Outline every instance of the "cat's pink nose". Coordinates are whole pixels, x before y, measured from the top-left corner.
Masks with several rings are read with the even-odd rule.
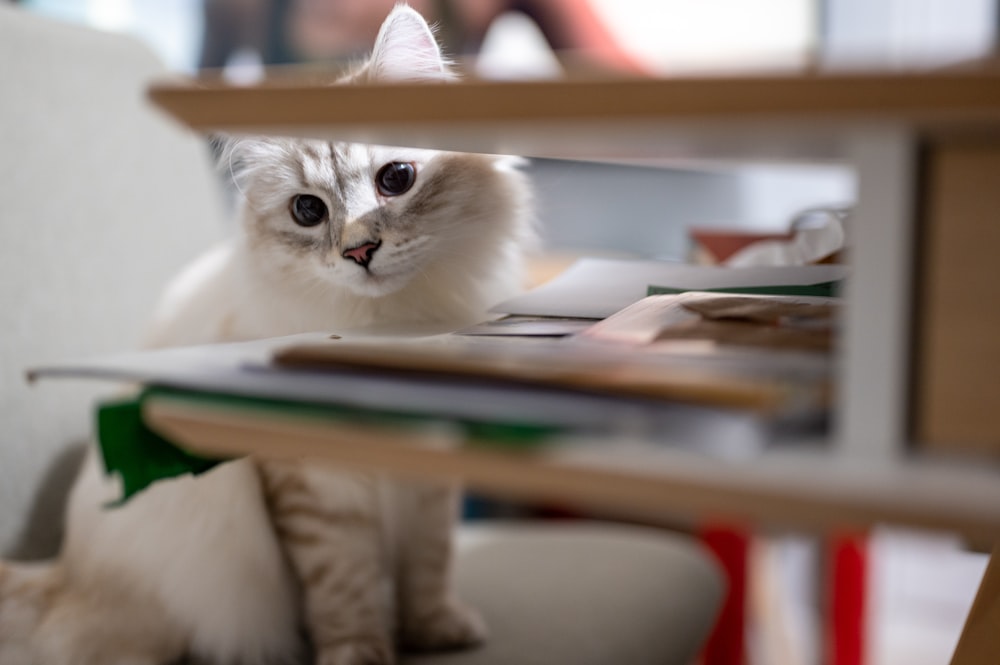
[[[352,259],[357,263],[363,267],[367,267],[375,251],[380,247],[381,243],[367,242],[356,247],[348,249],[343,252],[343,257]]]

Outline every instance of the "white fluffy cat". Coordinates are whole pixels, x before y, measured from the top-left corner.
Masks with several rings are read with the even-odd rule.
[[[317,664],[375,664],[394,660],[394,639],[423,649],[474,644],[485,636],[480,619],[452,597],[448,588],[449,537],[454,503],[450,490],[399,486],[376,476],[332,472],[305,465],[233,461],[197,478],[187,477],[157,484],[118,509],[102,508],[117,492],[92,451],[71,496],[63,551],[55,563],[39,565],[0,564],[0,665],[160,665],[184,658],[215,665],[300,663],[308,652],[303,627],[311,639]],[[224,157],[244,198],[241,235],[196,262],[170,286],[153,324],[151,345],[181,345],[405,323],[436,322],[458,326],[478,320],[488,306],[520,288],[522,249],[531,236],[527,186],[511,159],[307,140],[249,138],[232,140]],[[346,80],[445,80],[453,78],[425,21],[412,10],[399,5],[385,21],[370,60]]]

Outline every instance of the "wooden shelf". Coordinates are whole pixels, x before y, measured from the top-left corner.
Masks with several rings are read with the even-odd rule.
[[[379,470],[423,479],[463,481],[470,487],[496,495],[533,500],[556,500],[656,521],[696,516],[728,519],[818,531],[862,527],[887,522],[923,528],[953,530],[975,539],[992,540],[1000,537],[1000,487],[993,473],[966,467],[951,467],[915,461],[863,468],[816,446],[806,451],[767,454],[742,461],[728,461],[628,437],[613,443],[577,440],[531,452],[511,453],[493,449],[448,447],[448,436],[357,425],[336,425],[303,417],[256,412],[245,407],[207,403],[194,399],[161,396],[150,398],[144,405],[144,420],[150,427],[206,456],[257,454],[273,458],[308,458],[341,466]]]
[[[154,102],[197,131],[276,134],[480,152],[507,153],[530,156],[609,159],[651,157],[824,160],[844,157],[844,128],[900,121],[924,131],[970,131],[993,127],[1000,112],[1000,73],[991,71],[956,71],[932,74],[862,74],[655,79],[631,78],[517,82],[469,82],[433,85],[406,84],[326,87],[287,81],[251,87],[229,86],[217,83],[159,83],[149,90]]]

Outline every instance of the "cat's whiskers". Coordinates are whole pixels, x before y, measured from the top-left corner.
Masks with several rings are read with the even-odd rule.
[[[468,253],[460,250],[439,245],[428,250],[428,253],[425,258],[427,263],[447,263],[447,261],[441,261],[442,259],[447,260],[451,260],[455,259],[465,261],[468,257]]]
[[[414,274],[415,277],[420,277],[430,286],[434,286],[433,280],[431,276],[428,271],[427,265],[421,265]]]

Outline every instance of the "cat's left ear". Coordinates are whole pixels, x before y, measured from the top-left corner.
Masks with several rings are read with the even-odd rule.
[[[430,28],[421,15],[409,7],[401,4],[394,8],[381,26],[367,69],[372,79],[387,81],[442,81],[454,79],[455,75],[450,69]]]

